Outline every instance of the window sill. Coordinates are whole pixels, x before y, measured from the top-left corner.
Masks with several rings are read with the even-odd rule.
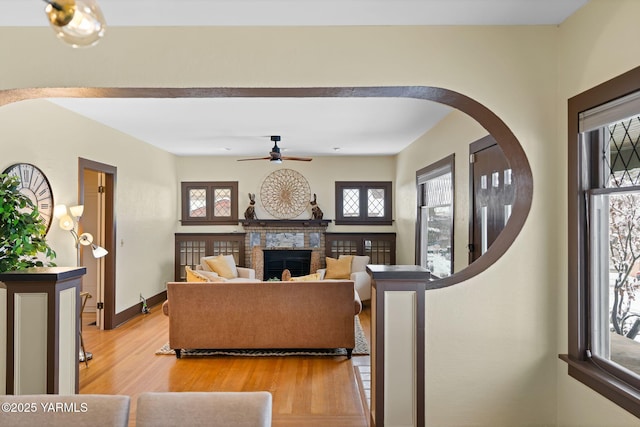
[[[569,375],[636,416],[640,418],[640,390],[636,389],[612,374],[597,366],[593,361],[587,360],[584,361],[573,358],[566,354],[562,354],[558,357],[568,364],[568,373]]]

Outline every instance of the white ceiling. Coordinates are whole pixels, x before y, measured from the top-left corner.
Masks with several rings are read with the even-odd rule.
[[[385,98],[281,99],[221,98],[215,99],[55,99],[55,103],[139,139],[179,155],[205,154],[239,156],[266,156],[272,147],[269,135],[281,135],[283,154],[293,156],[342,155],[385,155],[399,152],[445,116],[449,110],[440,105],[418,100]],[[561,23],[589,0],[98,0],[109,27],[128,26],[256,26],[398,25],[552,25]],[[36,0],[0,0],[0,26],[47,26],[43,11],[44,3]]]
[[[272,25],[505,25],[559,24],[589,0],[97,0],[109,26],[205,26]],[[0,26],[48,26],[43,14],[44,3],[37,0],[0,0]]]

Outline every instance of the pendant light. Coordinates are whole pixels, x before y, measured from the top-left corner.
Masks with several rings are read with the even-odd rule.
[[[101,10],[95,0],[44,0],[47,4],[45,10],[51,26],[59,39],[75,48],[93,46],[104,36],[106,28],[106,23]]]

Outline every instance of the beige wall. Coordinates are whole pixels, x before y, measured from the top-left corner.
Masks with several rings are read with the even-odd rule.
[[[460,92],[486,105],[504,121],[520,141],[530,161],[534,180],[534,198],[529,218],[509,252],[485,272],[457,286],[427,293],[427,420],[430,425],[580,425],[585,419],[575,410],[583,397],[599,416],[589,419],[591,425],[608,425],[604,419],[614,419],[620,426],[634,419],[566,377],[566,368],[556,360],[564,342],[566,296],[565,245],[566,224],[565,178],[564,108],[566,97],[637,65],[637,45],[630,44],[629,59],[615,61],[608,57],[621,56],[622,47],[608,52],[609,41],[637,40],[637,26],[632,21],[640,6],[634,1],[600,1],[562,27],[492,27],[322,28],[110,29],[107,38],[92,50],[71,50],[55,39],[48,29],[0,29],[0,57],[12,59],[0,74],[0,88],[49,86],[232,87],[411,85],[437,86]],[[55,151],[49,129],[19,125],[33,117],[32,109],[39,113],[53,111],[52,106],[34,105],[0,107],[0,128],[13,137],[0,140],[3,154],[8,152],[16,161],[32,161],[46,170],[57,196],[75,197],[76,159],[78,155],[118,166],[118,242],[125,241],[118,249],[118,309],[136,304],[138,292],[161,288],[173,262],[172,233],[178,229],[178,180],[239,176],[241,194],[258,189],[256,184],[270,171],[266,164],[255,174],[228,173],[229,162],[208,162],[204,159],[175,159],[106,129],[95,134],[95,126],[82,126],[83,138],[64,143],[70,154]],[[416,205],[410,189],[416,170],[442,158],[446,150],[440,147],[419,162],[399,155],[397,165],[385,158],[367,159],[367,164],[383,164],[397,183],[396,225],[399,236],[399,263],[413,263],[413,227],[411,211]],[[335,163],[319,159],[306,166],[295,166],[318,191],[320,205],[331,219],[333,196],[325,184],[340,176],[366,176],[366,172],[350,172],[349,163]],[[56,249],[68,244],[56,233],[51,237]],[[602,34],[587,23],[605,21]],[[410,149],[430,154],[431,147],[416,145]],[[48,119],[70,119],[56,110]],[[442,144],[425,136],[424,143]],[[636,13],[623,12],[618,3],[630,9]],[[605,5],[615,13],[597,11]],[[69,260],[69,254],[61,249],[62,259]],[[599,53],[597,59],[590,54],[591,47]],[[155,203],[152,212],[145,204]]]
[[[16,162],[31,162],[43,170],[51,184],[55,202],[70,206],[78,203],[78,157],[117,166],[117,195],[116,208],[117,230],[116,311],[120,312],[138,302],[140,293],[148,297],[162,291],[167,280],[173,278],[173,234],[176,222],[176,195],[178,188],[175,178],[175,165],[174,156],[120,133],[77,116],[45,100],[34,100],[11,104],[0,108],[1,149],[0,170]],[[57,253],[56,264],[62,266],[76,266],[76,255],[73,237],[53,223],[46,239]]]
[[[324,213],[324,219],[335,219],[335,200],[334,195],[335,181],[356,181],[360,180],[383,181],[395,181],[395,157],[387,156],[355,157],[329,157],[317,156],[310,162],[285,161],[282,165],[276,166],[265,160],[260,161],[238,162],[238,157],[208,157],[177,157],[177,165],[178,181],[199,181],[203,180],[224,181],[239,181],[239,214],[241,218],[249,203],[248,192],[256,193],[256,213],[258,218],[271,218],[262,205],[260,194],[261,184],[269,174],[278,169],[291,169],[303,175],[309,184],[311,195],[317,194],[318,205]],[[331,232],[355,232],[370,231],[371,227],[353,226],[340,226],[330,223],[327,230]],[[181,226],[179,232],[211,232],[211,228],[202,226]],[[215,231],[226,232],[242,231],[242,226],[219,226]],[[395,232],[395,226],[381,226],[374,228],[374,232]],[[311,210],[309,208],[297,218],[304,219],[311,218]]]

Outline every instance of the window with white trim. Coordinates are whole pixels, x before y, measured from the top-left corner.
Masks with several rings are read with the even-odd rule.
[[[453,273],[454,191],[454,154],[422,169],[416,173],[418,200],[417,234],[416,257],[417,264],[428,269],[433,276],[440,278],[449,276]]]
[[[569,260],[569,328],[568,355],[560,355],[569,365],[569,374],[640,418],[640,67],[569,100]]]

